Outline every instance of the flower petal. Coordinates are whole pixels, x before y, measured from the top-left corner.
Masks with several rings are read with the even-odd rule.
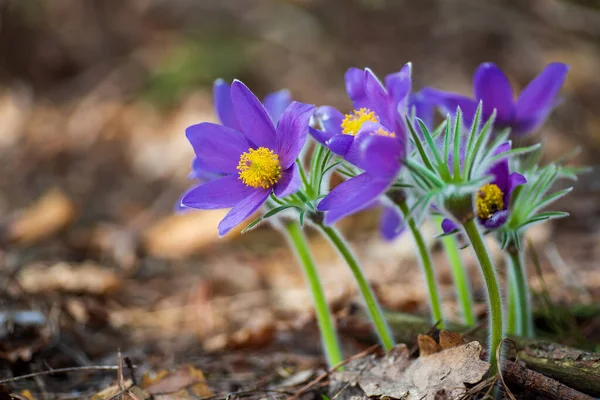
[[[502,210],[493,214],[492,217],[487,220],[483,222],[483,226],[488,229],[496,229],[506,223],[509,214],[507,210]]]
[[[202,181],[208,181],[222,176],[222,174],[217,172],[212,172],[207,166],[203,164],[202,160],[198,159],[198,157],[195,157],[192,162],[191,171],[187,178],[194,179]]]
[[[222,79],[218,79],[214,82],[213,89],[213,94],[215,111],[221,124],[229,128],[239,131],[241,130],[236,117],[231,97],[231,85]]]
[[[442,229],[445,234],[448,234],[458,229],[458,227],[451,219],[447,219],[447,218],[443,220],[441,226]]]
[[[326,146],[334,153],[344,157],[350,148],[354,140],[354,136],[350,135],[340,134],[334,136],[326,142]]]
[[[276,143],[276,131],[272,121],[262,104],[254,94],[239,80],[234,80],[231,89],[231,96],[238,122],[244,134],[258,147],[265,147],[271,149],[275,149]]]
[[[480,65],[476,71],[473,79],[473,83],[475,94],[475,98],[482,101],[483,105],[483,115],[491,115],[496,108],[497,113],[495,122],[500,126],[508,126],[514,118],[513,91],[508,79],[501,69],[493,63],[488,62]]]
[[[385,79],[385,86],[388,92],[396,102],[404,102],[407,98],[410,92],[412,84],[411,78],[412,68],[412,63],[408,62],[410,63],[405,64],[399,72],[387,75]]]
[[[364,73],[365,75],[365,90],[367,106],[370,110],[375,112],[379,119],[380,123],[390,131],[396,131],[396,116],[397,110],[394,109],[391,97],[387,93],[385,88],[373,72],[367,68]]]
[[[218,172],[230,174],[236,174],[239,161],[240,155],[247,151],[252,145],[243,134],[227,127],[211,123],[202,123],[190,126],[186,130],[186,136],[194,149],[198,162],[206,169],[212,172]]]
[[[535,130],[544,120],[552,109],[557,95],[564,82],[569,69],[568,65],[561,63],[551,63],[533,80],[531,81],[521,93],[516,102],[516,117],[518,125],[515,131],[522,134]]]
[[[527,183],[527,179],[521,174],[517,172],[514,172],[509,175],[507,187],[504,193],[504,200],[505,206],[507,209],[510,202],[510,197],[512,193],[516,187]]]
[[[301,184],[301,180],[298,165],[294,164],[288,169],[283,171],[282,176],[275,186],[274,189],[274,193],[277,197],[282,198],[292,194],[296,192],[299,188]]]
[[[277,125],[278,122],[285,110],[291,102],[291,95],[290,90],[284,89],[269,94],[265,97],[263,103],[266,110],[275,125]]]
[[[321,122],[324,130],[333,134],[338,134],[342,133],[341,124],[345,117],[345,115],[333,107],[327,106],[321,106],[316,110],[315,115]]]
[[[181,204],[186,207],[208,210],[213,209],[217,209],[233,207],[252,193],[255,189],[245,185],[234,175],[229,175],[199,185],[193,188],[186,193],[181,200]]]
[[[229,212],[218,225],[219,235],[221,237],[228,233],[233,228],[241,223],[259,209],[267,199],[271,191],[267,189],[262,189],[252,189],[252,192],[234,207]]]
[[[403,233],[406,227],[406,225],[400,213],[398,212],[397,207],[388,205],[384,205],[380,218],[379,228],[380,232],[384,239],[390,241],[394,239]]]
[[[325,146],[326,146],[327,141],[328,141],[335,135],[331,133],[326,131],[319,130],[309,126],[308,131],[315,140],[321,144]]]
[[[418,92],[419,93],[413,93],[409,98],[409,106],[408,114],[411,115],[414,109],[414,116],[420,119],[424,122],[428,129],[433,129],[434,109],[434,104],[427,99],[422,93]],[[420,134],[420,126],[415,126]]]
[[[330,225],[346,216],[362,210],[370,206],[380,195],[384,193],[388,186],[388,182],[384,180],[375,179],[366,173],[364,173],[342,183],[333,189],[318,205],[318,210],[327,212],[325,216],[325,224]]]
[[[473,119],[478,106],[478,102],[474,100],[464,96],[431,88],[425,88],[420,92],[428,99],[435,104],[437,104],[444,113],[454,115],[459,106],[463,115],[464,125],[468,127],[472,126]],[[492,114],[483,114],[483,121],[487,120],[491,115]]]
[[[403,150],[399,141],[395,138],[374,135],[369,137],[361,144],[362,152],[360,167],[370,174],[385,179],[394,179],[398,173],[401,167],[400,161],[403,154]]]
[[[493,179],[491,183],[496,184],[505,195],[508,189],[509,179],[509,163],[508,156],[499,160],[488,168],[488,174],[492,175]],[[511,147],[511,142],[505,142],[499,146],[494,150],[493,155],[498,155],[510,151]]]
[[[345,74],[345,78],[346,90],[348,95],[353,102],[360,102],[364,101],[365,93],[365,89],[364,70],[353,67],[349,68]]]
[[[306,141],[308,130],[309,121],[315,110],[314,106],[294,101],[286,109],[278,123],[277,130],[277,152],[282,168],[287,169],[294,163]]]

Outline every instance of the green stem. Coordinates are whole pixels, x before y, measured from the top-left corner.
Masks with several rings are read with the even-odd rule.
[[[326,226],[319,224],[320,229],[331,241],[343,257],[350,268],[358,285],[364,300],[366,304],[367,310],[371,320],[374,325],[380,340],[385,350],[388,351],[394,346],[394,339],[372,290],[359,264],[349,248],[347,244],[340,234],[335,228]]]
[[[518,311],[519,318],[517,324],[518,329],[517,334],[524,337],[533,337],[533,323],[531,306],[526,274],[522,258],[522,253],[515,249],[513,250],[509,249],[508,253],[511,263],[513,279],[510,283],[515,293],[515,297],[518,302],[515,307]]]
[[[507,313],[507,320],[506,333],[509,335],[517,335],[518,329],[518,321],[520,320],[518,302],[516,290],[516,284],[514,274],[514,269],[509,265],[507,273],[508,277],[507,282],[507,307],[506,305]]]
[[[444,321],[441,303],[430,253],[421,232],[414,219],[410,214],[410,211],[406,201],[402,201],[397,205],[401,211],[403,216],[407,223],[414,239],[419,252],[422,268],[425,278],[429,295],[432,317],[434,323],[436,323],[439,329],[444,329]]]
[[[496,352],[501,343],[503,336],[503,326],[502,305],[501,296],[495,273],[495,270],[476,223],[475,219],[470,219],[462,225],[478,260],[486,283],[489,303],[490,315],[490,325],[489,330],[490,340],[488,349],[490,366],[490,375],[496,375],[498,371]]]
[[[317,319],[321,334],[327,360],[329,366],[332,367],[343,361],[342,355],[331,315],[317,271],[301,227],[298,222],[294,221],[285,225],[285,229],[289,238],[291,245],[299,259],[302,266],[312,294]]]

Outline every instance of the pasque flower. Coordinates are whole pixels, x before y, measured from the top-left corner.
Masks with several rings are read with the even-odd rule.
[[[487,173],[493,177],[491,182],[484,185],[478,190],[475,200],[476,214],[479,223],[487,229],[491,230],[499,228],[508,221],[509,211],[509,206],[512,192],[518,186],[526,183],[527,181],[523,175],[517,172],[510,173],[508,156],[491,165]],[[442,223],[442,228],[445,233],[449,233],[457,229],[456,223],[449,219],[444,219]],[[506,142],[499,146],[493,153],[497,155],[507,152],[511,149],[511,142]]]
[[[215,112],[221,124],[234,130],[241,131],[235,112],[231,96],[231,85],[222,79],[218,79],[214,82],[213,89],[213,95]],[[288,90],[284,89],[269,94],[264,98],[263,105],[272,121],[276,125],[284,111],[291,102],[291,96]],[[214,171],[210,170],[209,166],[203,165],[202,161],[196,157],[193,161],[190,175],[190,179],[197,179],[202,181],[206,181],[214,179],[222,175]]]
[[[534,132],[543,122],[556,104],[556,97],[563,84],[569,69],[568,65],[556,62],[547,65],[543,71],[529,83],[515,101],[513,90],[507,77],[497,65],[488,62],[480,65],[473,76],[474,98],[430,88],[423,89],[422,93],[430,102],[438,106],[446,113],[454,113],[458,106],[463,111],[465,124],[469,126],[472,122],[479,102],[483,103],[482,119],[487,120],[496,109],[495,128],[511,128],[511,133],[518,135],[523,135]]]
[[[400,159],[406,154],[406,129],[403,115],[406,115],[411,84],[411,64],[407,64],[398,73],[387,75],[384,86],[369,69],[350,68],[345,75],[346,87],[349,96],[353,102],[354,110],[350,113],[345,115],[331,107],[320,107],[316,114],[322,125],[323,130],[311,129],[312,135],[320,142],[352,164],[365,171],[334,188],[318,205],[319,211],[326,211],[325,224],[332,224],[346,216],[376,204],[379,198],[392,184],[400,168]],[[382,230],[385,237],[393,237],[399,219],[394,210],[385,210]]]
[[[202,209],[216,209],[233,207],[218,226],[220,236],[224,235],[256,211],[267,199],[272,192],[278,197],[284,197],[297,191],[300,185],[299,171],[295,161],[306,140],[309,120],[314,111],[314,106],[292,101],[282,114],[276,126],[260,101],[242,82],[235,80],[230,89],[231,109],[217,105],[218,112],[232,110],[233,113],[218,115],[225,125],[202,123],[188,127],[185,133],[195,151],[198,163],[208,170],[224,176],[201,184],[188,191],[181,200],[181,206]]]

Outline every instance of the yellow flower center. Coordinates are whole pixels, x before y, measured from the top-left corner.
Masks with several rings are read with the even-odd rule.
[[[396,136],[394,132],[390,132],[382,128],[379,128],[375,133],[376,135],[388,137],[395,138]]]
[[[355,136],[365,122],[373,122],[377,123],[379,121],[375,113],[366,108],[362,108],[358,110],[355,110],[351,113],[345,115],[345,117],[341,124],[342,132],[343,134]]]
[[[239,179],[246,185],[255,188],[261,187],[267,190],[277,183],[281,176],[281,168],[278,155],[271,150],[264,147],[260,147],[257,149],[250,149],[241,155],[237,169],[239,172]]]
[[[503,209],[504,205],[503,194],[500,188],[494,184],[486,184],[480,188],[476,200],[476,204],[477,214],[480,219],[486,220],[492,217],[494,213]]]

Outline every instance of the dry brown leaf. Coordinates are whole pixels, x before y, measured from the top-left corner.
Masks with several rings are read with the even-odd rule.
[[[464,342],[461,334],[456,332],[451,332],[447,330],[440,331],[440,336],[439,343],[441,350],[443,350],[463,345]]]
[[[181,214],[176,214],[168,216],[158,221],[145,232],[143,236],[144,247],[152,256],[170,259],[183,259],[203,249],[219,240],[217,226],[229,210],[191,210]],[[225,237],[230,238],[237,237],[241,231],[241,227]]]
[[[50,237],[61,230],[71,222],[75,215],[75,207],[72,201],[60,189],[52,189],[47,192],[32,205],[17,215],[6,229],[6,240],[10,242],[17,242],[23,244],[29,244],[34,243],[46,238]]]
[[[124,395],[118,397],[119,399],[128,400],[147,400],[151,398],[151,395],[146,391],[137,386],[133,386],[131,380],[126,380],[123,385],[127,390],[122,394]],[[91,397],[91,400],[105,400],[112,399],[116,396],[123,391],[117,383],[97,393]]]
[[[157,395],[169,395],[169,397],[160,396],[161,399],[186,398],[191,398],[189,392],[198,397],[207,397],[212,396],[212,392],[206,383],[205,378],[202,372],[189,364],[180,368],[174,372],[170,372],[163,370],[159,371],[153,378],[149,374],[145,374],[141,382],[140,387],[144,389],[156,398]]]
[[[113,271],[90,262],[77,265],[62,262],[49,266],[41,264],[32,264],[21,269],[16,277],[24,290],[29,293],[35,293],[59,291],[73,293],[87,293],[97,295],[104,294],[115,289],[120,286],[121,282],[119,278]]]
[[[419,334],[417,338],[420,356],[427,356],[439,352],[440,348],[438,344],[434,339],[427,335]]]
[[[366,357],[360,360],[346,371],[334,374],[334,379],[343,382],[357,383],[367,396],[384,397],[408,400],[437,400],[442,392],[448,399],[455,399],[466,393],[467,389],[464,384],[475,384],[483,378],[489,369],[489,363],[480,360],[481,345],[476,341],[413,360],[409,360],[409,351],[405,345],[398,345],[382,358],[374,360],[370,357]]]

